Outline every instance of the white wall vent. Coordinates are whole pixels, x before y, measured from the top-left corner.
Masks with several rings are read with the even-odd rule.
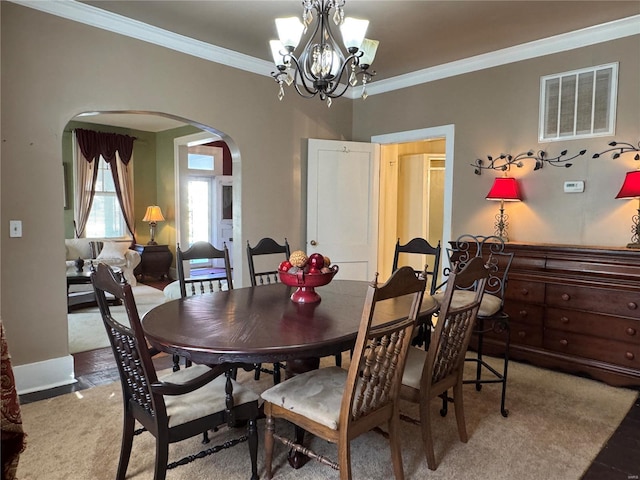
[[[618,62],[609,64],[541,77],[539,136],[539,141],[542,142],[611,135],[615,133],[616,104],[618,76]]]

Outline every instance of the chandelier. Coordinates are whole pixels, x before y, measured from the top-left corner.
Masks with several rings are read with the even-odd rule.
[[[362,91],[361,95],[363,99],[367,98],[366,85],[376,73],[368,70],[374,59],[379,42],[364,38],[369,21],[345,17],[344,10],[345,0],[302,0],[303,9],[302,22],[296,17],[275,19],[279,40],[270,40],[271,52],[278,71],[271,74],[279,85],[278,99],[282,100],[285,94],[284,86],[293,84],[296,90],[302,97],[311,98],[317,95],[330,106],[332,99],[342,96],[350,86],[355,88],[361,76]],[[294,53],[302,37],[314,21],[314,15],[316,23],[313,32],[299,56]],[[340,30],[346,53],[340,48],[330,27],[330,18]]]

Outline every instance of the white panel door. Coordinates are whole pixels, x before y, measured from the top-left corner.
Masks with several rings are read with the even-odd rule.
[[[379,167],[379,145],[367,143],[319,140],[310,139],[308,143],[307,202],[307,254],[318,252],[330,258],[333,264],[339,265],[340,270],[335,279],[372,281],[376,271],[378,231]]]

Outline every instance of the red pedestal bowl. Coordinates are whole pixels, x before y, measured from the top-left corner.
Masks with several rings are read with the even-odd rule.
[[[306,303],[304,304],[319,302],[321,299],[320,295],[315,291],[315,287],[326,285],[331,281],[340,268],[336,264],[330,267],[331,272],[325,273],[311,274],[300,271],[296,274],[292,274],[285,272],[279,272],[279,276],[282,283],[289,286],[298,288],[291,296],[292,301],[298,303]]]

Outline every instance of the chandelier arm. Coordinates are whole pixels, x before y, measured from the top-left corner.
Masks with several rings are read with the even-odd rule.
[[[312,98],[318,94],[319,90],[316,88],[311,89],[307,83],[308,80],[301,71],[300,63],[296,57],[292,54],[288,54],[287,56],[295,65],[295,69],[294,80],[293,84],[298,94],[306,98]],[[300,83],[308,94],[307,96],[299,87]],[[296,80],[300,80],[299,82]]]
[[[314,5],[318,18],[313,33],[305,45],[299,60],[298,65],[303,65],[302,74],[311,84],[317,81],[326,82],[331,82],[335,77],[330,74],[324,76],[320,75],[316,76],[311,70],[313,63],[313,58],[310,58],[313,48],[311,47],[315,44],[322,46],[328,44],[338,57],[338,62],[344,66],[346,62],[344,55],[329,26],[329,12],[333,7],[333,2],[328,2],[325,6],[324,2],[317,2]]]
[[[340,94],[333,95],[334,93],[339,86],[343,75],[347,66],[351,67],[349,63],[351,61],[357,68],[359,65],[359,59],[363,54],[363,52],[359,51],[355,53],[348,56],[342,65],[340,69],[333,78],[332,82],[334,87],[326,91],[327,96],[334,98],[336,98],[343,95],[349,87],[349,79],[347,78],[345,83],[344,88]]]

